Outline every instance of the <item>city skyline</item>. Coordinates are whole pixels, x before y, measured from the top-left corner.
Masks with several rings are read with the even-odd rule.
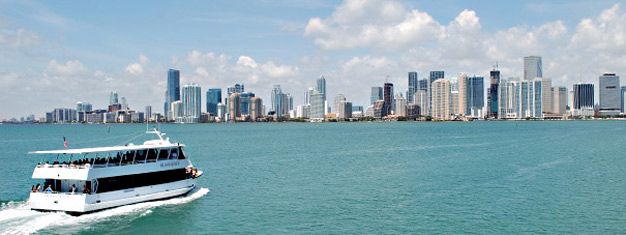
[[[591,83],[598,87],[598,77],[605,73],[626,74],[626,45],[616,42],[626,24],[626,13],[616,1],[585,2],[569,1],[486,4],[447,1],[448,8],[442,9],[435,3],[424,2],[366,1],[359,5],[352,1],[307,3],[276,2],[255,4],[264,9],[276,7],[293,10],[300,15],[277,16],[276,11],[251,12],[250,17],[240,20],[240,5],[229,3],[171,6],[164,4],[136,4],[116,13],[121,19],[108,23],[98,23],[102,13],[95,14],[85,3],[42,3],[31,1],[8,1],[0,3],[0,47],[4,53],[0,57],[0,96],[6,101],[1,106],[0,119],[42,114],[54,108],[73,108],[76,101],[90,102],[94,107],[106,107],[107,97],[112,90],[124,95],[133,108],[139,110],[148,105],[153,107],[152,113],[162,113],[166,70],[173,68],[180,71],[180,84],[195,83],[204,88],[224,88],[236,83],[244,83],[262,99],[269,102],[272,86],[277,84],[294,94],[294,104],[303,104],[304,96],[300,91],[316,86],[316,79],[322,75],[326,78],[328,90],[324,94],[327,98],[342,94],[356,106],[369,104],[371,87],[380,86],[387,80],[394,84],[394,91],[404,93],[407,88],[407,72],[416,71],[422,80],[432,71],[444,70],[447,78],[456,77],[460,71],[487,78],[493,65],[497,60],[502,79],[523,76],[523,57],[537,55],[543,58],[543,77],[552,78],[553,87],[565,86],[569,89],[577,82]],[[166,15],[164,29],[154,22],[155,15],[134,16],[140,11],[137,5],[147,5],[151,9],[177,9],[173,15]],[[510,14],[530,16],[518,21],[493,13],[512,9],[511,5],[520,6]],[[215,9],[224,9],[221,19],[203,17]],[[369,37],[363,34],[367,24],[381,37]],[[146,30],[139,30],[122,24],[121,18],[142,27]],[[212,33],[207,28],[221,32],[220,40],[204,36]],[[146,43],[178,27],[171,35],[152,43]],[[191,8],[199,8],[180,19],[174,16]],[[116,7],[115,3],[99,3],[103,9]],[[262,34],[253,28],[258,24],[268,32]],[[403,26],[409,27],[407,32],[393,31]],[[253,34],[236,40],[237,36],[249,32]],[[90,28],[99,28],[103,32],[93,32]],[[520,42],[512,46],[509,41]]]

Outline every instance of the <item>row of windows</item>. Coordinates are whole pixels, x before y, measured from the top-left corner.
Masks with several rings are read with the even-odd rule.
[[[157,172],[153,172],[141,174],[128,175],[115,177],[101,178],[97,180],[98,184],[95,187],[95,193],[101,193],[132,188],[168,183],[183,180],[189,178],[190,176],[184,168],[180,168],[182,169],[177,169]]]

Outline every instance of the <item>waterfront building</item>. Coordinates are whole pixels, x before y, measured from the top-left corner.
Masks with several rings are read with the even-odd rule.
[[[526,56],[528,57],[524,57],[524,80],[532,80],[538,77],[540,78],[543,77],[542,72],[542,57],[540,56]]]
[[[388,83],[384,83],[383,98],[385,107],[384,105],[383,110],[383,117],[386,116],[391,115],[393,104],[393,85],[394,84],[386,82]]]
[[[318,90],[314,90],[311,96],[311,111],[310,118],[313,119],[320,120],[324,120],[325,114],[324,107],[325,109],[324,94],[319,92]]]
[[[272,100],[272,110],[275,114],[277,118],[283,117],[287,117],[289,116],[289,112],[293,109],[293,99],[290,94],[286,94],[281,91],[280,85],[274,85],[271,96]]]
[[[419,86],[418,84],[418,90],[421,90],[428,91],[428,82],[429,80],[425,78],[424,79],[420,79],[418,82]]]
[[[167,85],[165,95],[164,113],[167,119],[169,120],[173,120],[173,119],[170,115],[170,113],[171,103],[177,100],[180,100],[180,72],[179,70],[169,69],[168,72]]]
[[[520,97],[521,91],[520,93],[519,78],[511,78],[507,79],[502,79],[499,86],[498,108],[498,119],[511,119],[520,118],[519,109]]]
[[[251,104],[251,100],[254,96],[255,98],[255,94],[251,92],[244,92],[240,93],[240,99],[241,105],[240,103],[241,113],[243,115],[250,115]]]
[[[352,118],[352,103],[345,100],[341,100],[343,101],[340,101],[337,107],[337,118],[340,119],[344,120],[347,119]]]
[[[237,92],[233,93],[229,96],[229,115],[228,119],[233,121],[241,117],[241,109],[240,105],[241,105],[239,93],[235,93]]]
[[[229,99],[230,95],[234,93],[238,93],[240,94],[244,92],[245,92],[245,87],[243,83],[241,84],[239,84],[237,83],[230,87],[227,87],[227,94],[225,98],[224,97],[224,102],[226,109],[226,114],[228,115],[230,112],[230,108]]]
[[[352,108],[352,117],[355,118],[359,118],[364,116],[364,108],[363,106],[359,106],[353,105]]]
[[[466,104],[467,108],[465,112],[468,116],[475,118],[483,118],[482,111],[484,107],[484,77],[480,76],[475,76],[475,75],[468,78],[467,87],[467,99]]]
[[[120,103],[118,101],[118,95],[117,91],[112,91],[111,93],[110,91],[109,105],[114,104]]]
[[[621,89],[621,111],[622,113],[626,113],[626,86],[622,86]]]
[[[296,118],[309,118],[311,114],[311,105],[309,104],[305,104],[297,106],[296,111]]]
[[[343,94],[339,94],[334,97],[334,101],[333,106],[335,110],[335,114],[336,112],[338,115],[338,117],[340,112],[339,109],[340,104],[342,101],[346,101],[346,99],[344,95]]]
[[[327,101],[326,80],[324,77],[325,76],[320,76],[316,81],[317,87],[317,91],[323,95],[323,101],[325,102]],[[325,112],[327,112],[326,109]]]
[[[450,95],[450,113],[453,115],[458,115],[459,113],[459,92],[458,90],[456,91],[451,90]]]
[[[469,78],[467,74],[459,74],[458,79],[458,115],[462,115],[463,116],[468,115],[468,111],[469,107],[468,102],[468,86]]]
[[[419,89],[418,78],[418,73],[414,71],[415,72],[409,72],[408,75],[408,90],[406,95],[406,99],[408,103],[413,103],[414,101],[414,96],[418,89]]]
[[[120,109],[124,110],[128,110],[129,109],[127,101],[125,97],[121,97],[121,106],[122,108]]]
[[[599,107],[598,107],[600,114],[605,115],[618,115],[621,111],[620,77],[613,73],[606,73],[599,77]]]
[[[552,109],[552,113],[561,115],[565,115],[567,110],[568,100],[568,95],[567,88],[565,87],[551,87],[553,103]]]
[[[542,118],[542,104],[541,106],[542,98],[542,78],[536,78],[532,80],[526,80],[520,81],[520,105],[518,106],[519,110],[520,118]]]
[[[407,114],[406,116],[411,118],[415,118],[420,116],[420,108],[418,104],[414,103],[407,105]]]
[[[253,97],[252,96],[251,101],[250,118],[254,121],[259,118],[262,118],[263,116],[263,106],[262,99],[258,97]]]
[[[385,101],[383,100],[377,100],[374,105],[373,108],[373,112],[372,116],[376,118],[381,118],[385,116]]]
[[[217,104],[222,102],[222,89],[220,88],[212,88],[207,91],[206,96],[207,101],[206,102],[206,111],[212,116],[216,116],[217,114]]]
[[[218,117],[220,121],[226,121],[226,108],[224,104],[220,102],[217,106],[217,119]]]
[[[498,118],[498,112],[499,108],[498,106],[499,102],[498,100],[499,94],[498,90],[500,82],[500,72],[501,71],[497,70],[497,64],[496,67],[491,71],[490,72],[490,85],[488,89],[487,108],[487,116],[490,118]]]
[[[450,84],[449,80],[445,79],[436,79],[432,84],[431,88],[432,112],[432,118],[440,120],[449,120],[450,118],[449,106],[450,102],[449,100],[450,94]]]
[[[427,90],[425,90],[419,89],[414,98],[415,100],[414,104],[418,105],[419,109],[419,115],[422,115],[425,110],[426,110],[428,102],[428,99]]]
[[[373,104],[378,100],[383,100],[383,89],[382,87],[374,86],[375,87],[371,87],[371,91],[370,102],[371,105],[375,105]]]
[[[201,87],[196,84],[188,84],[183,87],[182,92],[182,99],[184,110],[183,112],[184,120],[183,122],[190,123],[194,123],[200,121],[202,103],[201,100]]]
[[[403,97],[401,93],[399,93],[396,97],[396,105],[394,114],[400,117],[404,117],[407,116],[407,100]]]
[[[151,105],[147,105],[145,108],[144,117],[146,120],[150,120],[152,116],[152,109]]]
[[[553,103],[554,103],[552,95],[552,79],[550,78],[542,78],[542,103],[541,101],[542,108],[542,112],[545,113],[554,113],[553,108]]]
[[[184,119],[184,106],[182,101],[178,100],[171,102],[170,113],[171,114],[169,114],[171,118],[170,120],[174,120],[175,122],[182,123]],[[110,114],[111,113],[107,113],[107,122],[109,122],[109,119],[108,114]]]
[[[572,109],[577,110],[589,109],[593,110],[594,106],[594,85],[589,83],[578,83],[573,85],[573,105]]]
[[[310,87],[305,90],[304,98],[305,96],[304,104],[309,104],[311,103],[311,99],[310,98],[312,94],[315,89],[311,87]]]
[[[429,99],[428,106],[428,112],[432,117],[432,83],[438,79],[442,79],[446,76],[445,75],[444,71],[430,71],[429,77],[428,80],[428,95]]]

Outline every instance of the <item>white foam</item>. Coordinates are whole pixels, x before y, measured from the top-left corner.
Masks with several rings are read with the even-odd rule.
[[[31,210],[27,202],[11,202],[4,204],[0,207],[0,234],[28,234],[35,233],[40,230],[58,227],[65,227],[69,228],[74,227],[79,228],[79,226],[83,227],[87,224],[91,224],[106,221],[110,219],[125,215],[137,215],[140,217],[147,216],[152,213],[152,208],[168,205],[184,204],[200,198],[209,193],[209,188],[201,188],[193,191],[185,197],[180,197],[166,200],[141,203],[124,206],[84,215],[80,216],[72,216],[62,212],[39,212]]]

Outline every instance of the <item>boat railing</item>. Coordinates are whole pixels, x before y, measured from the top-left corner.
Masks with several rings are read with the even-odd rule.
[[[35,167],[38,168],[60,168],[79,169],[88,169],[94,167],[89,164],[90,163],[82,164],[67,164],[62,163],[58,164],[39,164]]]
[[[93,193],[74,192],[63,192],[55,191],[51,192],[43,191],[31,191],[31,193],[47,194],[56,195],[89,195]]]

